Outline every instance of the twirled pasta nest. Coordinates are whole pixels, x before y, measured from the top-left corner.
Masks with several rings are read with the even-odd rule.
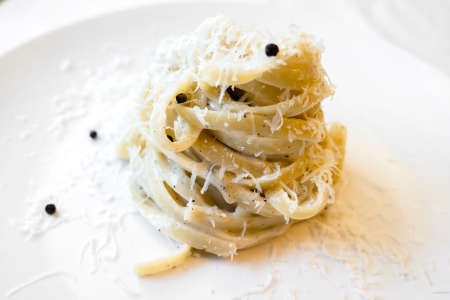
[[[283,38],[275,40],[262,33],[248,30],[223,17],[216,17],[205,21],[194,33],[163,41],[157,50],[151,68],[148,88],[139,107],[139,116],[120,148],[120,156],[130,160],[132,171],[132,192],[142,213],[157,228],[174,239],[220,256],[233,256],[238,249],[247,248],[279,235],[296,222],[313,217],[334,200],[334,188],[341,172],[345,149],[346,131],[343,126],[334,124],[327,128],[320,102],[333,94],[334,90],[321,63],[322,47],[311,36],[292,31]],[[268,43],[276,43],[280,49],[276,56],[267,56],[264,49]]]

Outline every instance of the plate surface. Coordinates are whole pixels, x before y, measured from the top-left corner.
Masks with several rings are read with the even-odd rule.
[[[450,291],[450,210],[448,184],[450,176],[450,79],[408,53],[384,41],[364,22],[357,10],[307,8],[285,11],[279,7],[235,5],[174,5],[145,7],[104,16],[67,27],[34,40],[0,57],[0,142],[1,146],[0,189],[3,207],[0,211],[0,278],[0,293],[13,299],[181,299],[350,299],[446,299]],[[205,18],[219,14],[229,15],[237,22],[257,25],[260,29],[276,31],[294,23],[323,40],[325,45],[324,64],[337,88],[336,96],[325,103],[327,120],[338,120],[349,127],[348,152],[344,175],[344,183],[336,203],[318,218],[297,225],[284,236],[268,243],[242,252],[232,261],[210,257],[194,257],[179,268],[151,278],[139,279],[133,273],[133,264],[167,255],[176,250],[176,245],[156,231],[135,212],[128,190],[126,165],[115,157],[115,148],[126,127],[130,111],[145,85],[145,74],[153,49],[162,37],[191,31]],[[48,202],[56,203],[59,215],[50,217],[42,212]],[[91,141],[88,134],[91,129],[97,130],[100,138]]]

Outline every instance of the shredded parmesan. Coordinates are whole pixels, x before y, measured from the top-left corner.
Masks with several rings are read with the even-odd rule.
[[[213,170],[216,165],[214,164],[213,164],[209,167],[208,171],[207,176],[206,176],[204,184],[200,192],[202,194],[203,194],[207,191],[210,181]]]
[[[60,277],[68,280],[73,283],[77,283],[77,279],[71,274],[63,271],[54,271],[50,272],[47,272],[39,275],[33,278],[26,282],[22,283],[6,292],[5,296],[8,298],[14,295],[24,289],[30,286],[43,280],[45,280],[54,277]]]

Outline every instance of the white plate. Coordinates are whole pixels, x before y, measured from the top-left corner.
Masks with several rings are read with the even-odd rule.
[[[401,299],[446,299],[450,290],[449,179],[450,80],[413,56],[385,42],[351,9],[337,9],[332,12],[303,8],[285,11],[272,6],[186,5],[152,6],[116,13],[70,26],[31,41],[0,58],[0,140],[1,146],[0,189],[3,207],[0,211],[0,293],[13,292],[10,299],[177,299],[181,298],[212,299],[250,298],[273,299]],[[288,234],[262,246],[243,251],[232,261],[211,257],[193,258],[180,268],[151,278],[139,279],[133,273],[134,263],[175,252],[175,245],[157,232],[135,212],[127,190],[126,166],[115,157],[115,147],[124,129],[126,114],[145,82],[144,75],[153,48],[163,36],[191,31],[203,18],[223,13],[242,23],[257,24],[270,30],[282,28],[293,22],[323,39],[326,46],[324,63],[337,88],[337,95],[326,104],[326,118],[343,122],[349,129],[348,153],[345,171],[346,186],[324,216],[295,226]],[[42,211],[47,202],[57,203],[59,217],[48,217]],[[41,229],[52,227],[30,239],[21,230]],[[100,137],[97,141],[89,140],[88,133],[91,128],[97,129]],[[40,279],[22,289],[14,290],[22,284]]]

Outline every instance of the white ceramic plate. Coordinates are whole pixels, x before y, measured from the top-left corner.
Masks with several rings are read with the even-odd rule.
[[[449,182],[450,174],[450,120],[450,79],[409,54],[385,42],[351,9],[322,10],[302,7],[284,11],[277,6],[191,5],[184,4],[146,7],[105,16],[61,29],[23,45],[0,58],[0,140],[1,148],[0,187],[2,206],[0,213],[0,293],[13,299],[230,299],[404,299],[448,299],[450,288]],[[338,90],[334,99],[325,103],[328,120],[339,120],[349,127],[348,155],[344,175],[346,184],[334,205],[322,216],[296,226],[288,234],[262,246],[243,251],[232,261],[210,257],[193,258],[179,268],[151,278],[139,279],[133,273],[133,264],[167,255],[175,250],[176,245],[156,231],[135,212],[128,193],[126,165],[115,158],[115,147],[125,127],[127,114],[145,83],[144,74],[154,46],[164,36],[190,31],[205,18],[220,13],[229,15],[238,22],[252,24],[274,31],[293,23],[323,39],[326,49],[323,62]],[[50,202],[56,203],[60,215],[51,218],[43,213],[43,207]],[[90,128],[98,130],[99,139],[93,142],[88,136]]]

